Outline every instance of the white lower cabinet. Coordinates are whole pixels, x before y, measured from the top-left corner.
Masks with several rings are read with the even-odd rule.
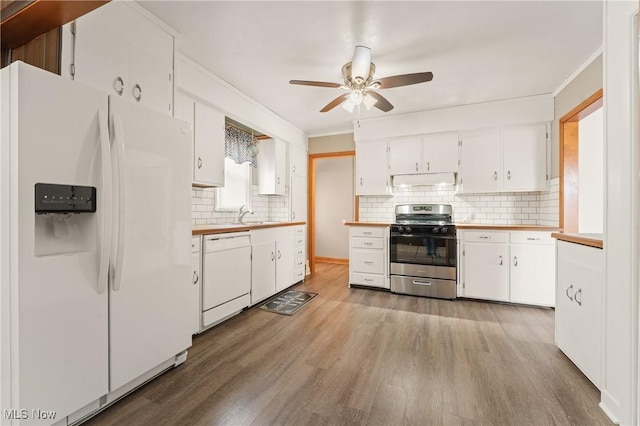
[[[299,229],[304,229],[304,226],[284,226],[279,227],[251,230],[252,254],[251,275],[252,279],[251,290],[251,306],[281,291],[302,280],[304,276],[299,277],[296,261],[300,259],[296,254],[296,238]],[[305,244],[304,239],[297,244]]]
[[[191,244],[192,283],[191,290],[191,311],[189,316],[191,317],[191,326],[192,334],[196,334],[200,331],[201,311],[200,302],[202,269],[201,264],[201,236],[193,236]]]
[[[467,231],[459,230],[458,234],[462,256],[460,257],[458,295],[464,297],[545,306],[555,306],[555,254],[554,241],[548,232],[512,231]]]
[[[294,229],[294,282],[298,282],[304,280],[306,273],[306,228],[305,224],[300,226],[295,226]]]
[[[604,294],[603,289],[603,276],[604,258],[602,249],[561,241],[557,241],[557,248],[556,344],[599,389],[602,384],[602,356],[603,326],[602,303]]]
[[[389,289],[390,285],[388,274],[388,251],[389,227],[382,227],[353,226],[349,228],[350,241],[349,254],[349,284],[373,287],[377,287]]]

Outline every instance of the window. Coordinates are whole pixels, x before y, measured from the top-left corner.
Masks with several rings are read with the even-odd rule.
[[[216,198],[215,211],[237,211],[240,207],[244,205],[251,209],[251,189],[252,175],[251,169],[256,167],[256,141],[253,135],[227,122],[225,126],[225,183],[224,187],[218,188],[216,192]]]

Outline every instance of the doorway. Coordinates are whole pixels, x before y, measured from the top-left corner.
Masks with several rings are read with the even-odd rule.
[[[565,232],[576,233],[602,233],[604,208],[604,137],[602,108],[603,104],[603,90],[601,89],[573,109],[559,120],[560,151],[559,198],[560,213],[559,218],[559,225]]]
[[[357,220],[357,199],[354,194],[354,169],[355,151],[344,151],[309,155],[309,174],[310,178],[309,199],[309,239],[310,263],[311,273],[315,271],[315,262],[348,264],[348,227],[344,226],[344,221]]]

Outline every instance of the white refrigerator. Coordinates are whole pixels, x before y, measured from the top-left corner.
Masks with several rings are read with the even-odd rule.
[[[17,61],[1,71],[0,222],[0,424],[55,424],[80,409],[93,410],[111,399],[104,396],[116,394],[159,367],[184,357],[184,351],[192,344],[189,319],[191,271],[190,248],[191,229],[190,128],[186,123]]]

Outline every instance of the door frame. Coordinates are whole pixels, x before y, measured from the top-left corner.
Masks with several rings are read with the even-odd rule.
[[[339,152],[332,152],[312,154],[308,154],[308,177],[309,187],[308,208],[309,212],[308,216],[309,222],[308,232],[309,236],[309,260],[310,270],[312,274],[315,272],[315,265],[316,261],[315,252],[315,226],[316,222],[315,217],[316,179],[316,160],[338,157],[355,157],[355,151],[341,151]],[[354,220],[357,221],[359,217],[359,199],[354,190]]]

